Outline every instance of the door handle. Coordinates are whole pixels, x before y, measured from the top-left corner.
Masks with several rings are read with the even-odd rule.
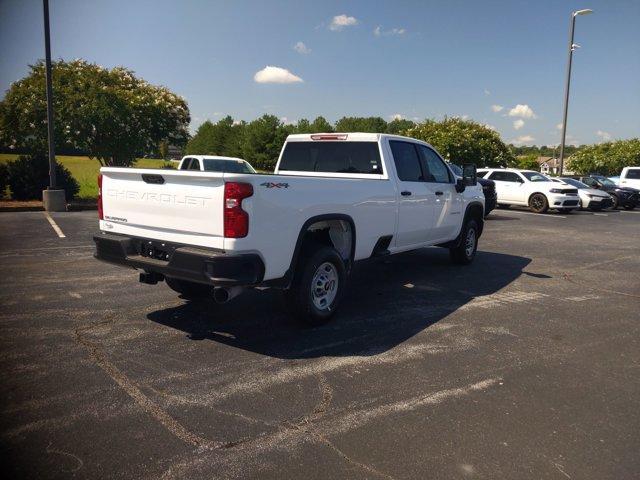
[[[412,192],[408,191],[402,191],[401,194],[403,196],[411,196],[412,194]]]
[[[443,194],[443,192],[441,191],[436,191],[435,194],[437,196],[442,196]]]

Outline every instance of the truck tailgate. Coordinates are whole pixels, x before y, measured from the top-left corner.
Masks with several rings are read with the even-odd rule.
[[[222,173],[144,169],[102,168],[102,198],[104,219],[99,227],[104,231],[140,237],[214,248],[223,248],[223,211],[224,181]]]

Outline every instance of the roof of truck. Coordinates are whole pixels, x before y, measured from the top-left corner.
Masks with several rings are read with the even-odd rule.
[[[359,132],[327,132],[325,133],[317,133],[291,134],[287,137],[287,141],[329,141],[333,140],[342,141],[378,141],[383,138],[394,139],[403,139],[417,142],[428,143],[415,138],[397,135],[381,133]]]

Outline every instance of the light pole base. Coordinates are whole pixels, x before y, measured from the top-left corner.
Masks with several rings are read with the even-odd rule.
[[[48,190],[43,190],[43,204],[45,211],[56,212],[63,212],[67,210],[65,195],[65,190],[50,190],[46,189]]]

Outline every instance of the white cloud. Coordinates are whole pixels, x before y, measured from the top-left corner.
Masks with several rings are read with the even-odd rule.
[[[283,84],[303,82],[303,79],[283,68],[274,66],[266,66],[265,68],[255,73],[254,77],[254,81],[258,83],[278,83]]]
[[[294,46],[293,49],[297,52],[301,54],[307,54],[311,53],[311,49],[308,48],[302,41],[298,41]]]
[[[493,112],[497,113],[503,110],[504,107],[500,105],[492,105],[491,108]]]
[[[291,125],[295,123],[287,117],[285,116],[283,117],[281,117],[280,120],[283,124],[287,125]]]
[[[490,96],[491,94],[491,93],[488,89],[484,89],[484,95],[486,96]]]
[[[602,141],[606,141],[611,140],[612,137],[610,133],[601,130],[597,130],[596,133],[596,134]]]
[[[525,124],[524,120],[520,119],[518,119],[513,122],[513,128],[516,130],[518,130],[522,128]]]
[[[467,120],[471,117],[467,114],[463,114],[460,118],[463,120]]]
[[[556,129],[558,130],[562,130],[563,127],[563,123],[559,123],[556,125]]]
[[[338,31],[343,29],[346,27],[357,25],[359,22],[354,16],[348,16],[345,14],[334,16],[328,28],[333,31]]]
[[[508,115],[512,117],[519,117],[527,119],[533,119],[538,118],[533,111],[528,105],[524,104],[518,104],[509,111]]]
[[[497,131],[497,129],[494,125],[488,124],[484,124],[484,127],[491,130],[496,131]]]
[[[536,139],[530,135],[523,135],[521,136],[520,136],[515,139],[511,140],[510,144],[511,143],[519,145],[532,142]]]
[[[381,25],[377,25],[373,31],[374,35],[378,37],[381,36],[393,36],[402,35],[407,32],[405,28],[393,28],[389,30],[383,31]]]
[[[402,114],[398,113],[396,113],[390,116],[391,120],[401,120],[405,118]]]

